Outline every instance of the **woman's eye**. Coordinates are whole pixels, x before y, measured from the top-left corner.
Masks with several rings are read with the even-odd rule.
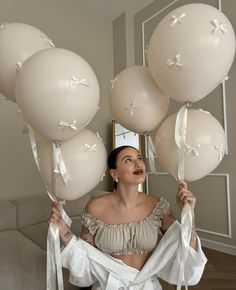
[[[139,157],[138,160],[143,160],[143,158],[141,157]]]
[[[132,162],[132,159],[130,158],[128,158],[124,161],[127,162]]]

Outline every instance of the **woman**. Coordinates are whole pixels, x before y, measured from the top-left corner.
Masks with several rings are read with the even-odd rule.
[[[81,286],[87,286],[87,284],[95,284],[93,289],[131,289],[126,285],[131,285],[134,280],[127,282],[128,278],[124,281],[113,279],[113,286],[109,286],[109,277],[111,276],[108,267],[104,266],[108,273],[99,274],[93,264],[99,262],[93,260],[94,256],[87,254],[83,247],[85,241],[105,254],[107,254],[100,257],[114,257],[110,260],[117,264],[122,264],[127,271],[133,272],[133,278],[139,273],[143,272],[143,268],[149,259],[153,252],[157,253],[157,259],[164,257],[166,261],[160,269],[155,274],[171,283],[177,284],[178,275],[175,263],[178,255],[178,242],[175,238],[169,246],[169,242],[172,238],[171,231],[168,231],[171,227],[174,234],[177,223],[170,209],[169,204],[163,197],[154,197],[138,191],[138,185],[144,182],[146,173],[145,165],[139,152],[135,148],[128,146],[122,146],[113,150],[108,157],[108,165],[113,181],[114,191],[93,199],[87,205],[83,213],[82,222],[82,228],[79,240],[80,245],[75,242],[76,239],[71,231],[61,218],[60,204],[54,204],[52,208],[52,213],[50,221],[58,225],[61,239],[66,247],[62,254],[63,265],[69,269],[71,273],[71,281]],[[197,268],[201,268],[200,277],[206,261],[203,253],[193,224],[190,245],[193,256],[198,254],[200,260],[190,274],[199,280],[199,274],[194,272]],[[186,182],[180,182],[178,186],[177,203],[180,210],[187,201],[191,208],[193,218],[196,199],[192,193],[188,191]],[[142,289],[162,289],[159,283],[153,274],[152,279],[142,280]],[[84,275],[76,274],[76,269],[82,262],[86,264],[86,271],[82,271]],[[161,243],[157,246],[159,239],[159,228],[167,241]],[[78,265],[76,259],[73,261],[75,255],[85,255],[85,258],[81,260]],[[174,247],[176,253],[169,257],[168,248]],[[95,256],[99,255],[97,250],[94,254]],[[193,264],[195,263],[196,257],[193,257]],[[165,258],[165,251],[166,253],[169,258]],[[158,254],[158,247],[161,248]],[[117,269],[116,274],[120,272]],[[117,288],[114,287],[116,282]],[[159,262],[157,269],[161,263]]]

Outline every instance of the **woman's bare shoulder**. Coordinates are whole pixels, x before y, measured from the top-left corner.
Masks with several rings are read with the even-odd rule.
[[[154,206],[159,202],[160,202],[161,197],[157,196],[151,195],[144,193],[145,196],[143,197],[146,199],[147,203],[148,203]]]
[[[93,196],[87,204],[85,208],[86,212],[95,217],[99,217],[103,211],[103,210],[107,208],[107,207],[111,201],[113,194],[112,192],[108,192],[100,196],[94,197]]]

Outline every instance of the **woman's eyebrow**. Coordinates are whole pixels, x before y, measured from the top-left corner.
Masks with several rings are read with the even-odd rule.
[[[131,155],[127,155],[123,157],[122,160],[123,160],[128,157],[132,157],[130,158],[134,157]],[[142,157],[142,155],[140,154],[138,154],[137,157]]]
[[[128,157],[134,157],[130,155],[127,155],[123,157],[122,160],[123,160]]]

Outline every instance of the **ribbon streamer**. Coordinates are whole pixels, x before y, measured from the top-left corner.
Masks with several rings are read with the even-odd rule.
[[[49,290],[64,290],[62,270],[61,262],[60,249],[60,242],[59,231],[58,227],[54,224],[50,223],[48,231],[47,240],[47,282],[46,289]],[[46,187],[48,195],[53,202],[58,202],[56,195],[56,180],[53,181],[55,188],[51,191],[42,176],[39,164],[38,155],[37,144],[35,135],[34,131],[28,123],[29,138],[35,162]],[[61,212],[62,218],[69,227],[71,226],[71,220],[65,212],[61,206]],[[54,169],[57,169],[58,161],[58,151],[55,151],[55,156],[53,157]],[[52,175],[52,179],[56,178],[53,173]],[[59,146],[54,143],[55,147],[59,147]]]
[[[185,203],[184,207],[182,208],[181,217],[181,232],[180,243],[179,248],[180,246],[181,259],[179,271],[179,278],[177,286],[177,290],[181,290],[181,287],[184,282],[185,286],[185,289],[188,290],[188,262],[190,242],[192,230],[192,216],[191,209],[189,203]],[[188,109],[191,104],[187,103],[182,107],[181,107],[177,114],[175,128],[175,141],[178,148],[178,170],[177,174],[178,176],[178,180],[184,180],[185,177],[184,166],[187,144],[186,145],[187,125],[187,121]]]
[[[57,180],[57,175],[55,174],[60,174],[62,178],[65,185],[67,185],[70,179],[70,176],[65,165],[60,147],[60,144],[56,142],[53,142],[52,147],[52,152],[53,168],[54,182],[56,178]],[[56,189],[55,187],[56,185],[55,182],[53,187],[56,193]]]
[[[146,132],[144,135],[146,140],[148,156],[150,170],[152,173],[156,173],[157,172],[155,164],[155,157],[157,157],[157,155],[154,144],[151,137],[150,133]]]
[[[186,140],[187,126],[187,121],[188,105],[183,105],[185,106],[181,107],[177,114],[175,126],[175,141],[178,148],[178,179],[180,180],[184,180],[184,165],[185,153],[186,143],[185,145]]]
[[[48,232],[47,241],[47,290],[64,290],[63,280],[62,267],[60,252],[60,241],[59,230],[56,224],[50,223]],[[61,212],[62,218],[69,227],[70,227],[72,222],[71,220],[62,207],[61,208]]]

